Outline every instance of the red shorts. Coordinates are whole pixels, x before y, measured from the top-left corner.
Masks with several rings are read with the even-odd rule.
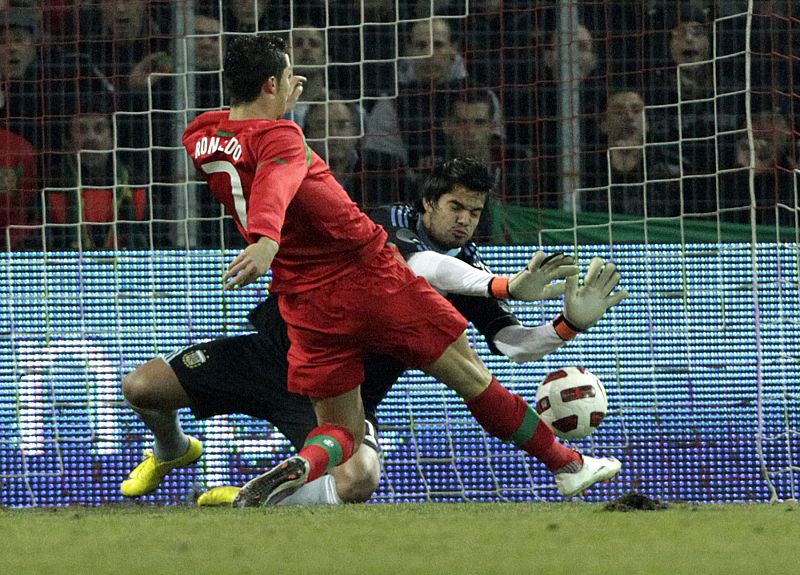
[[[287,324],[291,345],[288,357],[288,387],[290,391],[313,397],[333,397],[354,389],[364,382],[364,359],[367,354],[380,354],[392,356],[412,368],[423,368],[435,362],[466,329],[467,322],[448,301],[432,288],[425,279],[417,277],[406,265],[395,258],[396,248],[386,247],[373,258],[345,276],[324,286],[297,294],[283,294],[279,299],[281,313]]]

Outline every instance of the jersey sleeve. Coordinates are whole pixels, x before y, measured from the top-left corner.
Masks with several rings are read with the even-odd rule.
[[[288,206],[307,175],[311,160],[311,153],[299,128],[288,123],[265,132],[257,143],[255,176],[251,187],[248,205],[247,227],[251,238],[266,236],[280,243],[280,233]]]
[[[381,206],[370,211],[368,215],[375,223],[383,227],[388,235],[387,243],[395,245],[407,261],[412,253],[424,251],[428,249],[418,237],[415,230],[415,219],[414,214],[410,207],[404,204],[393,204],[386,206]]]
[[[503,301],[493,298],[451,294],[448,298],[454,306],[481,334],[486,340],[492,354],[502,355],[495,345],[494,339],[498,331],[508,326],[521,324],[508,305]]]

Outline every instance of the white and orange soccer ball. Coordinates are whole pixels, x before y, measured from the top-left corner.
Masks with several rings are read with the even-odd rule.
[[[606,392],[600,380],[587,369],[580,367],[564,367],[547,375],[539,385],[536,394],[536,409],[541,419],[547,423],[559,437],[569,440],[578,440],[589,436],[600,426],[607,411],[608,404]]]

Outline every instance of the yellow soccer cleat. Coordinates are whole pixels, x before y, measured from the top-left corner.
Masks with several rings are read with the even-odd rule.
[[[200,495],[196,502],[197,506],[230,506],[235,498],[238,494],[241,488],[234,486],[218,486],[210,489]]]
[[[120,488],[123,495],[127,497],[137,497],[148,494],[156,489],[166,475],[175,468],[185,467],[195,462],[202,456],[203,450],[202,442],[192,436],[188,436],[189,442],[189,447],[184,455],[175,459],[164,461],[158,460],[150,449],[145,452],[146,457],[144,461],[138,465],[122,483]]]

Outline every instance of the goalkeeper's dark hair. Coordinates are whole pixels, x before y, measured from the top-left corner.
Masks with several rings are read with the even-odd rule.
[[[456,158],[440,163],[434,167],[431,173],[422,186],[422,193],[420,198],[417,202],[416,209],[421,213],[425,212],[423,199],[432,204],[436,204],[441,196],[452,191],[458,184],[471,191],[487,195],[492,193],[495,183],[490,170],[483,164],[475,159],[467,157],[468,158]]]
[[[235,38],[228,44],[224,58],[223,75],[226,92],[233,106],[252,102],[259,97],[263,85],[272,75],[279,80],[286,66],[286,41],[281,37],[269,35],[243,35]]]

